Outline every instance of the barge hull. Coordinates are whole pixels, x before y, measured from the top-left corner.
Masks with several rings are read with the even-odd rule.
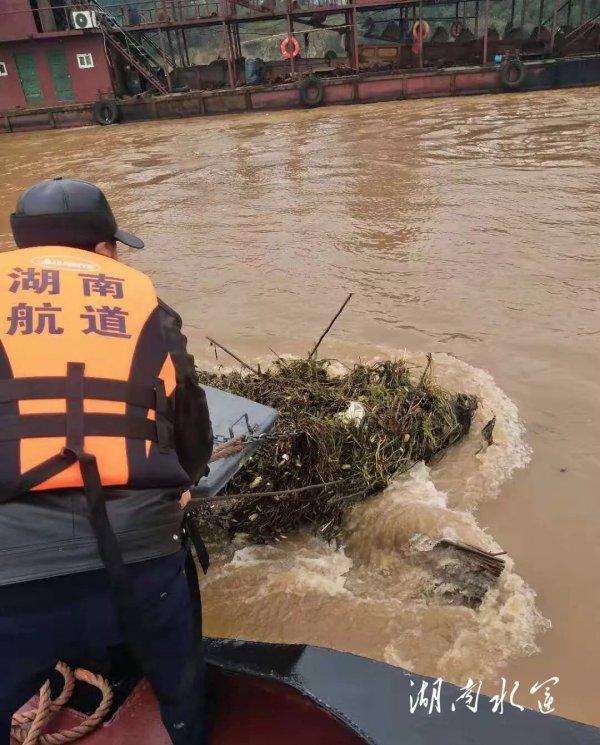
[[[341,77],[323,78],[324,92],[323,105],[367,103],[412,99],[510,92],[503,87],[498,64],[444,69],[349,75]],[[280,85],[249,86],[211,91],[196,91],[143,98],[119,100],[121,122],[129,122],[223,114],[303,108],[298,85],[294,82]],[[526,76],[518,92],[599,85],[600,81],[600,54],[581,57],[545,60],[526,63]],[[72,104],[9,111],[0,114],[0,132],[8,132],[77,127],[96,124],[92,104]]]

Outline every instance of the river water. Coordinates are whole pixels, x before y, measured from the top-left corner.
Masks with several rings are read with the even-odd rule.
[[[147,239],[146,252],[123,251],[123,259],[152,274],[163,298],[183,314],[190,347],[201,365],[216,363],[204,335],[211,335],[251,360],[305,353],[350,290],[356,294],[321,349],[329,356],[345,360],[405,355],[417,363],[430,350],[441,384],[479,394],[483,403],[471,435],[434,467],[419,466],[403,481],[350,517],[348,545],[337,551],[314,538],[299,535],[275,546],[246,547],[218,558],[204,583],[207,632],[261,639],[312,642],[364,654],[464,684],[470,674],[491,694],[518,680],[517,702],[536,707],[529,686],[558,674],[560,681],[552,690],[559,714],[600,725],[598,695],[600,592],[600,505],[598,492],[600,415],[599,353],[600,331],[600,211],[598,91],[586,90],[393,103],[14,135],[0,138],[0,157],[4,186],[0,199],[0,245],[10,247],[8,216],[21,189],[36,179],[60,174],[99,182],[113,201],[122,225]],[[423,576],[401,554],[413,534],[445,535],[509,553],[507,571],[478,611],[445,604],[423,593]],[[479,430],[492,414],[497,415],[496,444],[482,451]]]

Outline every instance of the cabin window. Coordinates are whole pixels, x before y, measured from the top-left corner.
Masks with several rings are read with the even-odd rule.
[[[84,69],[93,68],[94,66],[93,58],[91,53],[86,53],[84,54],[77,54],[77,63],[79,68]]]
[[[1,61],[0,62],[0,76],[7,76],[8,74],[7,68],[5,63]]]

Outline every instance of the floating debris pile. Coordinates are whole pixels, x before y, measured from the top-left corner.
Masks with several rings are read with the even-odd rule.
[[[266,371],[217,373],[199,372],[201,382],[278,409],[279,418],[273,431],[232,480],[223,494],[199,508],[203,530],[233,538],[240,535],[255,543],[277,540],[300,528],[309,528],[329,540],[340,538],[345,512],[350,506],[381,491],[398,475],[406,472],[418,461],[429,461],[468,433],[477,404],[476,396],[445,391],[434,383],[430,356],[425,370],[416,377],[405,360],[360,364],[340,372],[330,361],[311,359],[278,360]]]

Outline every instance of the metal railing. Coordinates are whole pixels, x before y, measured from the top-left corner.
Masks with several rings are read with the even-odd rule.
[[[593,29],[600,24],[600,11],[593,16],[565,35],[563,42],[563,50],[566,49],[573,44],[578,41]]]
[[[160,53],[158,58],[154,57],[143,45],[140,40],[123,28],[115,16],[97,0],[89,0],[88,8],[94,10],[97,22],[106,40],[123,58],[129,62],[148,83],[160,93],[165,94],[169,92],[168,88],[159,77],[160,71],[164,66]]]
[[[176,22],[200,20],[215,17],[220,17],[225,3],[220,3],[216,1],[202,0],[179,2],[175,1],[164,4],[159,0],[143,0],[139,2],[130,2],[108,5],[104,5],[119,21],[124,26],[137,26],[150,25],[168,22]]]
[[[198,20],[210,18],[223,18],[243,16],[243,8],[260,15],[285,14],[290,6],[286,0],[171,0],[167,3],[157,0],[132,0],[124,3],[107,5],[124,26],[140,26],[168,21],[179,22]],[[290,7],[294,11],[305,11],[314,12],[348,5],[350,0],[293,0]]]
[[[21,27],[23,21],[13,22],[27,14],[36,19],[37,32],[74,30],[71,15],[73,11],[89,9],[91,3],[97,12],[103,12],[113,19],[123,29],[132,28],[141,32],[144,26],[149,27],[173,24],[191,24],[195,21],[203,21],[242,20],[247,17],[267,17],[271,15],[285,15],[288,11],[314,13],[321,11],[342,10],[351,4],[351,0],[168,0],[124,0],[124,2],[98,2],[90,3],[80,0],[38,9],[24,8],[17,10],[0,10],[0,37],[7,36],[5,31],[13,25]],[[150,39],[149,47],[154,43]]]
[[[142,47],[142,53],[149,57],[150,66],[164,66],[159,60],[163,60],[173,69],[176,65],[174,58],[165,50],[161,48],[154,40],[148,31],[138,30],[135,35],[131,37],[133,43],[139,42],[138,46]],[[86,0],[102,17],[108,20],[110,27],[117,29],[121,33],[128,33],[126,27],[135,24],[129,23],[123,23],[128,14],[123,13],[123,6],[109,5],[99,2],[99,0]],[[122,12],[116,13],[117,9]]]

